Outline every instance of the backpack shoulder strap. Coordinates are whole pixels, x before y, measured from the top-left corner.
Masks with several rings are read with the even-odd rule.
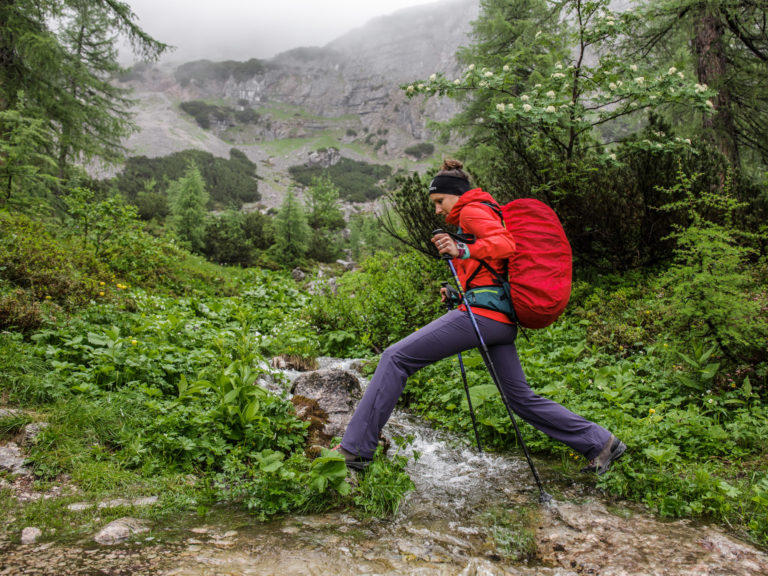
[[[503,276],[497,272],[483,259],[478,259],[480,266],[477,267],[471,276],[467,279],[467,286],[474,279],[482,268],[486,268],[503,287],[508,281],[506,277],[508,268],[508,263],[505,259],[505,271]],[[500,218],[502,226],[506,229],[508,229],[504,220],[502,211],[500,206],[494,202],[486,201],[482,201],[481,203],[491,208]]]
[[[481,203],[491,208],[499,217],[501,221],[502,225],[505,229],[507,228],[506,224],[504,220],[503,213],[501,207],[497,204],[493,202],[487,201],[482,201]]]

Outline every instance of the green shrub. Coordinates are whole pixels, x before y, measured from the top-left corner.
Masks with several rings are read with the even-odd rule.
[[[440,312],[439,287],[434,279],[440,275],[438,262],[429,261],[420,255],[411,253],[396,257],[389,253],[381,252],[361,262],[361,270],[346,274],[339,279],[335,294],[329,288],[322,294],[314,298],[309,310],[310,321],[322,333],[347,332],[356,334],[364,347],[380,352],[390,344],[404,337],[435,318]]]
[[[78,246],[68,247],[56,240],[42,223],[17,214],[0,213],[0,277],[14,286],[28,291],[36,301],[51,299],[66,307],[82,305],[98,294],[98,278],[108,276],[104,266],[91,258]],[[35,315],[36,302],[27,297],[22,297],[17,291],[16,296],[6,297],[6,317],[27,318],[31,320]],[[11,311],[12,299],[16,301],[20,309],[15,312]]]
[[[766,306],[763,281],[748,266],[756,251],[744,243],[756,240],[756,235],[750,235],[735,226],[734,213],[740,206],[730,192],[729,186],[719,189],[695,190],[694,185],[697,177],[687,177],[680,171],[677,184],[670,190],[682,196],[682,200],[665,206],[666,211],[682,209],[687,213],[689,225],[677,227],[673,236],[676,242],[675,261],[659,280],[660,306],[666,317],[666,325],[675,331],[680,339],[690,345],[712,341],[734,363],[749,361],[757,357],[763,360],[768,359],[765,342],[768,337],[768,320],[763,312]]]
[[[400,437],[393,437],[397,447],[396,453],[387,458],[378,448],[372,462],[362,475],[353,496],[355,504],[361,511],[364,516],[381,517],[391,516],[397,513],[400,504],[405,495],[416,487],[404,469],[408,463],[408,458],[400,452],[413,441],[413,437],[404,438]],[[414,457],[417,461],[420,455],[415,451]]]
[[[388,178],[392,172],[391,167],[384,165],[375,165],[346,158],[342,158],[338,163],[327,168],[323,168],[319,166],[290,166],[289,171],[294,180],[305,186],[311,186],[314,179],[327,176],[330,180],[339,190],[340,197],[352,202],[362,202],[372,200],[382,195],[383,191],[378,184],[381,180]]]
[[[434,152],[435,148],[432,143],[423,142],[423,143],[416,144],[406,148],[403,153],[413,157],[418,160],[431,156]]]
[[[260,199],[256,174],[256,165],[237,149],[230,149],[230,159],[215,157],[210,153],[199,150],[188,150],[156,158],[148,158],[144,156],[128,157],[122,171],[107,183],[115,186],[132,203],[137,205],[140,193],[146,192],[148,185],[156,192],[165,194],[169,182],[182,178],[191,161],[199,168],[210,196],[209,209],[226,209],[232,206],[240,208],[244,202],[254,202]]]
[[[268,69],[268,65],[262,61],[254,58],[244,62],[232,61],[213,62],[208,60],[201,60],[185,63],[175,69],[175,78],[183,87],[194,81],[204,85],[214,82],[224,82],[231,77],[240,82],[250,79],[257,75],[262,74]]]

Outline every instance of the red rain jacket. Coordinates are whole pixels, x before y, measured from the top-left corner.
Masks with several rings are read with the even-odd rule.
[[[460,196],[458,201],[446,218],[446,222],[460,227],[462,233],[475,235],[477,239],[475,243],[468,246],[471,256],[467,259],[454,259],[453,261],[464,290],[481,286],[498,285],[491,273],[477,261],[481,258],[503,277],[506,271],[506,260],[514,254],[516,246],[512,234],[504,227],[498,214],[481,202],[489,202],[497,204],[491,195],[478,188],[469,191]],[[507,323],[512,323],[507,315],[497,311],[473,307],[474,314]],[[466,285],[467,280],[479,267],[479,270],[470,287]],[[458,309],[467,310],[463,304]]]

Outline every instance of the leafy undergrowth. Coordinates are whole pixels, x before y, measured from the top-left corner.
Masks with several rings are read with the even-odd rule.
[[[3,488],[2,509],[8,533],[18,535],[23,527],[35,525],[57,538],[77,537],[127,512],[153,519],[188,509],[203,514],[216,503],[243,506],[263,520],[277,515],[347,507],[362,514],[394,511],[410,485],[403,456],[378,457],[371,470],[392,480],[383,491],[362,476],[349,476],[342,457],[328,450],[313,461],[305,455],[308,424],[298,419],[287,397],[285,377],[270,368],[268,358],[278,355],[315,359],[326,346],[301,314],[309,299],[286,273],[232,269],[211,265],[169,244],[138,234],[139,241],[148,243],[146,270],[121,276],[117,251],[96,257],[94,245],[57,237],[43,223],[16,215],[0,214],[0,240],[6,248],[0,278],[0,295],[21,294],[41,310],[25,326],[12,324],[20,309],[12,302],[4,331],[0,331],[0,405],[21,411],[0,419],[2,440],[12,439],[32,420],[46,424],[26,452],[35,479],[24,490],[59,495],[22,504],[10,497],[11,489]],[[69,503],[136,498],[159,495],[159,505],[136,509],[129,503],[109,509],[70,510]]]

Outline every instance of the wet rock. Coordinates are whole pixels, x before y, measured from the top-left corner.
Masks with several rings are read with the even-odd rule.
[[[0,408],[0,419],[7,418],[17,417],[22,415],[25,413],[16,409],[4,408]]]
[[[22,530],[21,539],[21,544],[35,544],[42,534],[42,532],[39,528],[35,527],[27,527]]]
[[[142,533],[150,530],[141,520],[125,517],[116,520],[110,523],[99,532],[93,539],[98,543],[104,545],[111,545],[120,543],[128,539],[133,535]]]
[[[299,282],[303,281],[306,277],[306,273],[304,272],[299,268],[296,268],[292,270],[291,274],[294,280],[298,282]]]
[[[320,452],[319,446],[328,446],[332,437],[324,432],[325,427],[328,422],[329,418],[328,414],[321,408],[316,400],[297,394],[290,399],[295,409],[296,415],[302,421],[309,422],[309,426],[307,430],[306,453],[311,458],[319,456]]]
[[[336,263],[342,266],[346,271],[350,271],[354,270],[356,266],[355,262],[338,259]]]
[[[25,459],[19,446],[14,442],[9,442],[5,445],[0,447],[0,469],[8,471],[14,474],[28,474],[30,473],[29,469],[25,467],[24,463]]]
[[[113,508],[124,506],[147,506],[156,504],[158,500],[158,496],[154,496],[150,497],[147,497],[130,500],[126,499],[117,499],[101,502],[98,505],[98,509]]]
[[[21,445],[27,447],[37,442],[37,438],[44,428],[48,427],[48,423],[44,422],[34,422],[26,425],[23,429],[21,440]]]
[[[303,371],[316,370],[318,367],[318,360],[313,357],[307,357],[295,355],[283,355],[274,357],[270,361],[271,368],[282,370],[292,370]]]
[[[499,576],[509,574],[511,574],[505,570],[496,566],[489,562],[484,560],[472,560],[467,565],[457,576]],[[512,572],[510,573],[514,574],[517,572]]]
[[[357,378],[352,374],[344,370],[318,370],[300,375],[294,382],[291,389],[292,394],[316,400],[319,407],[328,414],[328,422],[324,425],[323,433],[329,436],[342,436],[354,409],[362,395],[362,390]]]
[[[67,505],[67,508],[72,511],[81,511],[91,508],[95,506],[99,509],[104,509],[115,508],[123,506],[150,506],[155,504],[159,501],[157,496],[151,496],[149,497],[138,498],[130,500],[126,499],[115,499],[101,502],[97,504],[86,502],[78,502]]]
[[[768,574],[768,557],[756,549],[740,543],[711,527],[694,528],[686,521],[662,523],[648,515],[637,513],[628,517],[611,514],[603,504],[593,502],[588,504],[560,503],[542,517],[544,524],[537,533],[537,557],[545,564],[572,569],[579,573],[608,574],[615,576],[632,576],[636,574],[661,574],[714,576],[723,574],[744,575]]]

